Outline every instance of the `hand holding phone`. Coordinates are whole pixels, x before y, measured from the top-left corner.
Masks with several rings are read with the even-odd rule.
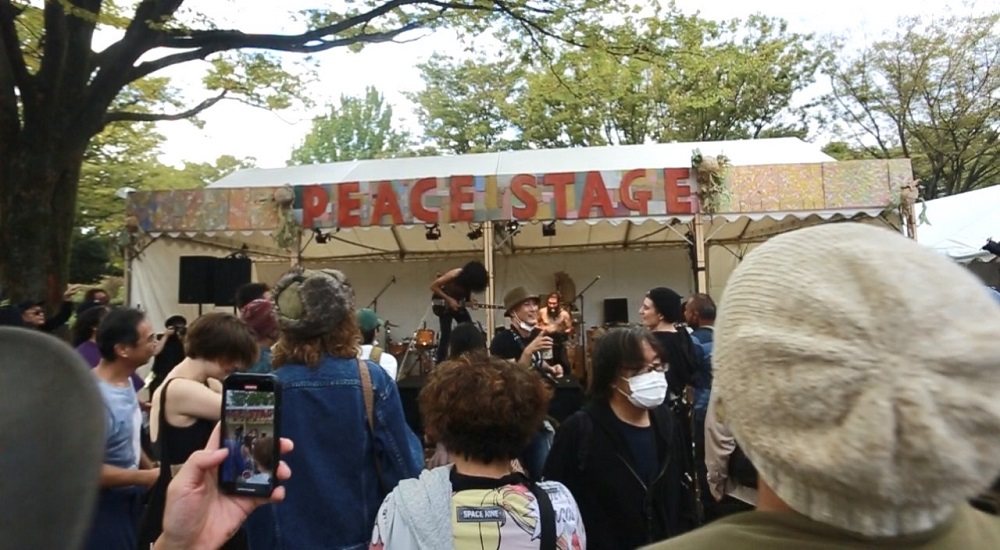
[[[229,454],[219,468],[219,487],[224,493],[237,495],[266,497],[270,496],[278,483],[275,473],[279,462],[281,388],[279,380],[272,374],[233,373],[223,381],[223,393],[219,447],[229,449]]]

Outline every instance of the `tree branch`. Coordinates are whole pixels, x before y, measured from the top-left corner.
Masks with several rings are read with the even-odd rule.
[[[128,82],[133,82],[170,66],[194,60],[202,60],[214,53],[236,49],[253,48],[300,53],[311,53],[363,43],[367,44],[393,41],[400,34],[419,28],[419,24],[409,24],[394,30],[333,40],[321,41],[306,44],[290,40],[296,37],[276,35],[251,35],[229,30],[233,35],[214,43],[209,43],[202,47],[189,51],[165,56],[155,60],[143,63],[133,68],[128,75]]]
[[[28,92],[31,77],[28,71],[21,48],[15,22],[16,18],[23,12],[23,8],[14,7],[9,0],[0,0],[0,35],[5,53],[6,61],[13,79],[13,85],[20,89],[22,94]]]
[[[161,113],[145,113],[129,111],[110,111],[105,115],[104,120],[105,125],[115,122],[145,122],[174,121],[187,119],[192,117],[213,106],[220,101],[225,98],[228,92],[224,90],[217,96],[207,99],[190,109],[180,112],[171,114]]]

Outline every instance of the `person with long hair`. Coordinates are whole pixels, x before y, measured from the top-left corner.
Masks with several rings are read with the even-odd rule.
[[[187,319],[180,315],[173,315],[165,321],[165,332],[160,335],[157,342],[158,347],[151,369],[152,380],[149,386],[150,395],[152,395],[166,379],[169,374],[185,357],[184,338],[187,328]]]
[[[544,468],[544,479],[558,481],[567,486],[578,502],[588,535],[588,545],[592,550],[635,548],[681,534],[695,528],[696,522],[694,494],[685,477],[692,459],[676,420],[665,400],[667,394],[666,369],[659,342],[651,332],[643,328],[623,328],[610,331],[596,342],[592,359],[593,369],[589,387],[590,403],[562,423],[556,434]]]
[[[471,301],[473,293],[483,292],[489,284],[489,274],[482,262],[476,261],[470,261],[461,267],[450,270],[439,277],[431,284],[432,300],[434,307],[434,313],[439,317],[440,323],[439,343],[436,354],[436,362],[441,362],[447,357],[449,344],[453,323],[469,323],[473,320],[465,306]]]
[[[151,398],[150,435],[160,458],[160,476],[149,500],[140,528],[140,547],[145,548],[160,535],[167,488],[174,474],[192,453],[204,447],[220,418],[223,397],[219,385],[209,386],[210,379],[220,383],[230,373],[247,371],[257,358],[258,350],[254,334],[246,324],[230,313],[213,312],[201,316],[192,323],[186,334],[186,357],[171,370]],[[225,548],[229,549],[246,548],[245,536],[241,530]]]
[[[274,373],[282,385],[282,409],[277,432],[296,441],[296,451],[288,456],[288,465],[296,474],[286,485],[288,498],[253,515],[246,524],[250,548],[361,548],[369,542],[378,506],[400,480],[418,475],[423,465],[423,448],[406,423],[397,385],[383,368],[369,360],[359,359],[360,333],[354,306],[354,291],[342,272],[327,269],[315,271],[298,268],[284,275],[275,285],[273,293],[280,332],[271,357]]]
[[[453,459],[453,464],[425,471],[418,479],[404,480],[384,501],[377,517],[370,549],[414,550],[428,548],[478,549],[483,548],[556,548],[575,550],[586,548],[586,537],[578,508],[572,494],[561,483],[549,481],[535,483],[512,468],[512,461],[533,436],[546,411],[551,392],[537,375],[508,361],[473,352],[458,360],[442,363],[431,374],[419,397],[421,413],[428,435],[442,442]]]
[[[472,323],[461,323],[454,328],[451,336],[449,344],[448,360],[456,360],[467,353],[487,353],[487,346],[486,337],[483,331],[476,325]]]

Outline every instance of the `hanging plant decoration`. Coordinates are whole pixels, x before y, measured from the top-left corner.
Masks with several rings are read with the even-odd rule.
[[[294,199],[294,191],[288,184],[274,192],[273,201],[278,212],[279,224],[277,230],[274,234],[274,240],[279,247],[285,250],[292,250],[293,247],[297,247],[302,233],[302,228],[299,223],[295,220],[293,209]]]
[[[694,149],[692,155],[692,166],[698,186],[698,196],[702,212],[712,214],[718,212],[729,202],[730,195],[727,183],[730,161],[725,155],[711,156],[702,155],[700,149]]]
[[[927,204],[920,192],[923,189],[918,180],[901,186],[892,193],[889,204],[883,213],[898,212],[905,219],[913,219],[916,225],[931,225],[927,213]],[[920,203],[920,211],[916,214],[916,204]]]

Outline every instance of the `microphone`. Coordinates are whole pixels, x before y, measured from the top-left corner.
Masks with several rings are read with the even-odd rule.
[[[394,276],[396,275],[392,276],[391,282],[394,283],[396,282],[396,276]]]

